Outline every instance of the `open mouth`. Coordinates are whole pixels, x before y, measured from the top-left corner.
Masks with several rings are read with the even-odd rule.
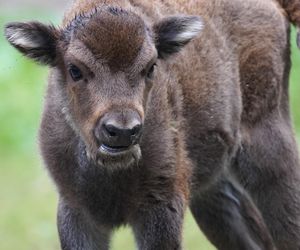
[[[103,144],[100,147],[100,152],[107,154],[116,155],[116,154],[120,154],[126,152],[130,150],[130,147],[113,147]]]

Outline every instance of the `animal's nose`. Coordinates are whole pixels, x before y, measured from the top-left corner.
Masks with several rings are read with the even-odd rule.
[[[118,126],[114,124],[110,124],[109,122],[104,124],[103,125],[103,129],[104,137],[107,139],[103,142],[105,143],[112,147],[128,147],[134,144],[138,141],[141,134],[142,126],[140,123],[135,125],[134,127]]]
[[[99,146],[103,146],[107,148],[124,149],[129,147],[138,143],[142,133],[142,122],[140,117],[138,113],[134,111],[130,110],[121,111],[123,112],[118,111],[110,112],[105,115],[99,122],[95,128],[95,136],[99,144]]]

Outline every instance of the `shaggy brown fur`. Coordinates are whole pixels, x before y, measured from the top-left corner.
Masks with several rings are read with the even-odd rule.
[[[271,0],[184,0],[180,1],[106,0],[76,1],[66,14],[62,27],[58,29],[37,23],[13,23],[6,26],[6,36],[13,46],[29,57],[52,66],[40,134],[42,155],[59,191],[58,225],[62,249],[107,249],[112,229],[126,223],[132,226],[139,249],[181,249],[181,235],[184,210],[190,200],[190,207],[199,226],[218,249],[261,249],[298,250],[300,246],[300,174],[298,153],[290,121],[288,98],[288,79],[290,66],[289,49],[289,23],[283,13],[283,7],[293,22],[298,24],[296,17],[299,10],[295,1],[277,3]],[[116,154],[123,146],[124,134],[129,130],[136,136],[131,124],[143,125],[141,138],[135,138],[128,149]],[[102,150],[105,142],[119,147],[110,147],[110,154]],[[122,137],[117,137],[115,131],[104,131],[112,128],[122,130]]]

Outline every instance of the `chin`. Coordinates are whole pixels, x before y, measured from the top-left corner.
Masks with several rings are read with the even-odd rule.
[[[141,158],[141,151],[140,146],[137,144],[127,148],[111,148],[104,145],[101,145],[97,153],[96,162],[98,166],[105,167],[111,169],[111,170],[128,168],[131,167],[138,166],[138,163]]]

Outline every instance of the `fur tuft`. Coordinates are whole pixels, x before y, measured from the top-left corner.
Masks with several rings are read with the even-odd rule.
[[[185,43],[183,42],[189,41],[198,35],[203,28],[203,26],[204,26],[202,21],[198,19],[193,19],[195,20],[191,20],[188,24],[187,22],[185,30],[181,33],[177,33],[179,34],[173,39],[180,43],[181,42]]]

